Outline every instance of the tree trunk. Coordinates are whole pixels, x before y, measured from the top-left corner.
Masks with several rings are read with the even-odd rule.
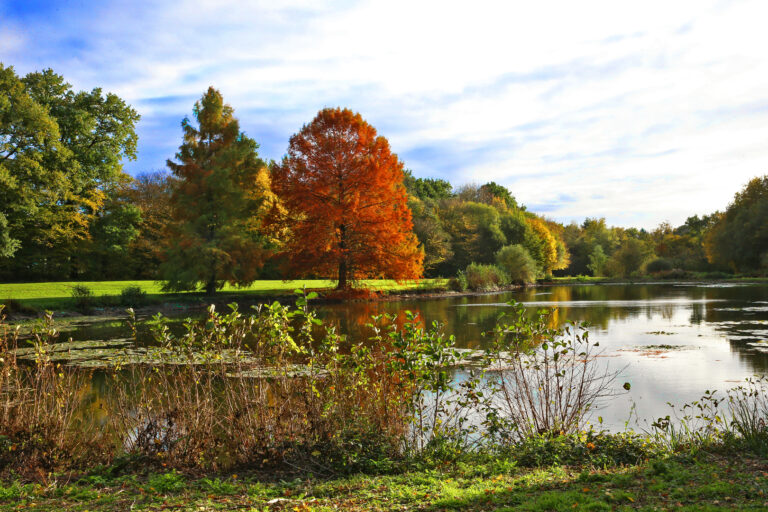
[[[210,277],[205,286],[206,295],[214,295],[216,291],[217,285],[217,277],[216,273],[215,262],[214,262],[211,269],[211,273]]]
[[[347,275],[348,271],[345,249],[346,247],[346,227],[343,223],[339,228],[340,236],[339,245],[341,254],[339,259],[338,276],[338,281],[337,290],[342,290],[348,287]]]
[[[347,275],[347,269],[346,260],[343,256],[339,261],[338,278],[338,282],[337,289],[340,290],[348,288]]]

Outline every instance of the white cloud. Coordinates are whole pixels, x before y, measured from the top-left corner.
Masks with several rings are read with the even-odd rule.
[[[22,71],[51,66],[78,87],[104,86],[138,106],[153,131],[140,165],[158,168],[178,144],[178,125],[163,132],[153,120],[183,117],[209,84],[218,87],[240,115],[244,128],[259,140],[267,140],[268,157],[280,157],[290,135],[324,106],[347,106],[361,112],[382,133],[417,175],[449,177],[455,184],[493,179],[508,186],[522,203],[545,206],[549,215],[564,220],[605,215],[610,223],[650,227],[663,220],[681,223],[688,215],[721,209],[750,177],[768,171],[768,63],[763,55],[768,35],[762,26],[768,12],[764,2],[475,2],[455,2],[383,0],[318,6],[318,2],[266,2],[100,3],[85,12],[67,11],[26,28],[37,36],[12,46],[6,32],[0,31],[0,47]],[[72,47],[72,39],[83,39],[83,46]],[[168,101],[146,101],[169,96]]]

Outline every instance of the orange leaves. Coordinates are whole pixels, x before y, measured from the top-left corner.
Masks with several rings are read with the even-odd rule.
[[[291,137],[287,157],[274,169],[273,186],[286,211],[279,219],[288,234],[283,253],[286,265],[294,275],[331,277],[339,279],[339,288],[346,288],[350,281],[364,278],[387,277],[403,280],[421,277],[423,257],[412,229],[411,213],[407,206],[407,196],[402,183],[403,177],[402,164],[392,152],[386,139],[377,135],[376,130],[359,116],[346,108],[321,110],[314,120]]]

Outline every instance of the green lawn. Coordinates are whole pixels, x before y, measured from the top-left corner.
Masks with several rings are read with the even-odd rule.
[[[0,285],[0,302],[14,300],[25,305],[38,308],[61,308],[69,306],[72,302],[71,298],[72,290],[75,285],[82,285],[89,288],[97,299],[101,297],[117,297],[125,287],[137,286],[147,293],[149,298],[154,302],[166,300],[192,300],[203,297],[200,293],[169,294],[162,291],[160,282],[150,281],[86,281],[82,282],[11,283]],[[269,295],[289,293],[298,288],[319,289],[334,288],[335,282],[327,280],[296,280],[292,281],[272,280],[260,280],[245,288],[238,288],[227,285],[219,293],[225,297]],[[362,282],[366,287],[383,292],[394,292],[410,290],[435,288],[443,285],[448,281],[441,279],[425,279],[418,281],[409,281],[398,284],[395,280],[367,280]]]
[[[522,469],[499,459],[491,463],[452,465],[440,471],[424,470],[385,476],[362,475],[325,480],[311,477],[266,481],[258,476],[238,474],[189,477],[173,472],[145,475],[109,476],[97,473],[77,479],[48,477],[46,484],[0,483],[0,511],[30,510],[43,511],[75,510],[80,511],[165,510],[329,511],[414,510],[440,511],[457,510],[479,511],[670,510],[765,510],[768,505],[768,477],[766,461],[737,455],[713,456],[702,454],[696,459],[659,459],[636,466],[582,469],[557,466],[539,469]]]

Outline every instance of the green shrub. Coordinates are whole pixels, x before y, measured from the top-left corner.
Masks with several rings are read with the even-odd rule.
[[[465,273],[468,289],[475,291],[490,291],[497,290],[505,286],[509,283],[509,279],[505,272],[499,266],[472,263],[466,268]]]
[[[450,289],[461,292],[466,291],[468,286],[467,282],[466,275],[463,271],[459,270],[456,276],[449,281],[448,285]]]
[[[669,271],[673,269],[672,262],[665,258],[661,257],[653,260],[646,265],[646,271],[649,273],[656,273],[660,272]]]
[[[702,277],[706,279],[728,279],[733,278],[733,275],[725,272],[719,271],[714,271],[708,272],[703,273]]]
[[[535,282],[537,273],[537,267],[535,262],[528,251],[521,245],[510,245],[502,248],[496,254],[496,260],[497,264],[507,275],[510,281],[519,284],[530,284]]]
[[[121,291],[120,298],[120,302],[122,306],[136,307],[144,305],[147,299],[147,293],[138,286],[128,286]]]
[[[72,289],[71,296],[74,300],[75,307],[78,311],[87,312],[94,306],[94,296],[92,290],[86,286],[77,284]]]

